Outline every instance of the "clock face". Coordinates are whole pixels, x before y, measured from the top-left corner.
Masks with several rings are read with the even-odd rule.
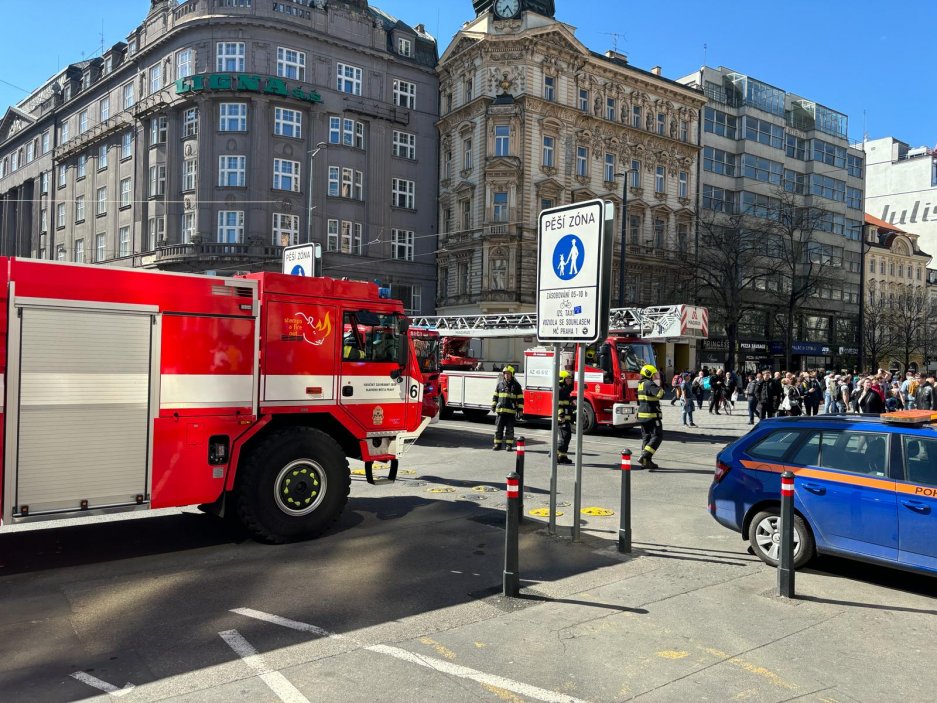
[[[518,14],[520,7],[520,0],[495,0],[494,5],[494,11],[497,16],[501,18],[513,18]]]

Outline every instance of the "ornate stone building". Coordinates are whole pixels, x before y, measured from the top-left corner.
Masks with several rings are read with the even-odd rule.
[[[554,19],[554,3],[528,0],[474,1],[477,16],[458,32],[439,62],[440,94],[439,288],[436,302],[440,314],[509,312],[530,309],[535,305],[537,221],[540,209],[599,197],[616,204],[616,243],[614,248],[612,302],[617,302],[623,174],[629,171],[625,291],[626,304],[646,305],[687,301],[678,282],[693,251],[693,212],[696,205],[697,121],[705,99],[702,92],[661,77],[659,66],[649,72],[630,65],[625,56],[609,51],[605,56],[589,50],[575,36],[574,28]]]

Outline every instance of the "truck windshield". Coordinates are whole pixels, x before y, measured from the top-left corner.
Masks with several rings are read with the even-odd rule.
[[[620,364],[622,371],[636,373],[640,372],[641,367],[647,364],[651,364],[656,365],[653,348],[651,344],[644,342],[632,342],[626,343],[618,342],[617,348]]]
[[[345,313],[343,333],[343,360],[351,361],[398,362],[399,348],[399,326],[398,317],[392,314],[374,313],[367,311],[360,311],[352,313]]]
[[[441,339],[437,336],[421,336],[415,333],[412,338],[415,353],[420,370],[429,373],[435,373],[439,371],[439,351]]]

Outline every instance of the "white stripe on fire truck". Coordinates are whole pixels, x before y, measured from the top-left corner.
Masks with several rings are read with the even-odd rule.
[[[264,386],[263,401],[268,402],[274,401],[319,400],[332,400],[335,396],[334,392],[335,376],[331,375],[271,375],[264,375]]]
[[[253,396],[253,375],[195,374],[162,374],[161,379],[160,405],[162,409],[173,408],[199,408],[244,405],[251,405]]]

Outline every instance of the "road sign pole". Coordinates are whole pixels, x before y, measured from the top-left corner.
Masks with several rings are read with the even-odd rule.
[[[576,414],[576,456],[572,537],[574,542],[580,541],[580,518],[582,483],[582,451],[583,447],[582,434],[582,413],[581,408]],[[577,356],[577,409],[583,401],[584,392],[585,344],[578,344],[576,352]]]
[[[557,421],[559,404],[558,393],[558,383],[560,367],[560,348],[559,344],[554,344],[553,377],[551,436],[551,449],[550,454],[551,462],[550,496],[548,530],[548,534],[555,535],[557,530],[556,520],[557,500],[557,486],[558,476],[557,461],[558,425]]]

